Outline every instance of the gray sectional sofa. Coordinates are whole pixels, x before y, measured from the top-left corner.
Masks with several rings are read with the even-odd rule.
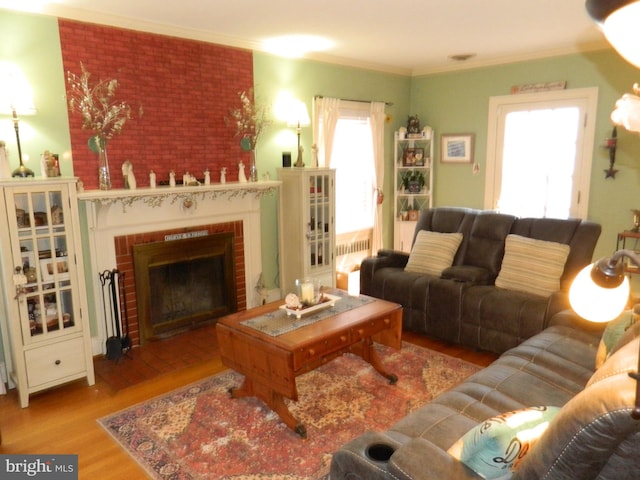
[[[478,472],[452,456],[449,449],[470,430],[483,429],[491,417],[527,407],[538,406],[552,406],[560,408],[540,438],[519,460],[518,466],[505,477],[515,480],[623,480],[640,478],[640,420],[631,418],[636,392],[636,382],[628,375],[638,369],[638,337],[629,341],[629,336],[612,349],[614,353],[596,370],[595,359],[601,331],[580,319],[569,310],[553,316],[548,328],[501,355],[494,363],[405,417],[385,432],[368,432],[345,445],[332,455],[330,480],[461,480],[482,478]]]
[[[602,227],[596,223],[574,219],[522,218],[486,211],[458,208],[433,208],[421,212],[415,231],[414,242],[420,231],[447,233],[461,232],[462,239],[450,267],[444,269],[439,276],[405,271],[410,254],[391,250],[380,250],[376,256],[365,259],[361,265],[360,277],[361,293],[401,304],[403,308],[403,328],[474,348],[500,353],[518,345],[528,338],[544,330],[553,314],[568,308],[568,287],[581,268],[590,263]],[[531,239],[565,244],[570,247],[559,283],[558,290],[547,296],[495,286],[505,254],[505,241],[510,234]]]

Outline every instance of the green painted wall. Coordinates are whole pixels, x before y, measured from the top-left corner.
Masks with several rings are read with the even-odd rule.
[[[623,60],[611,49],[584,54],[571,55],[486,68],[416,77],[412,80],[411,105],[423,121],[433,126],[438,136],[443,133],[475,133],[475,156],[481,167],[479,175],[473,175],[470,165],[434,164],[434,205],[465,206],[482,209],[484,200],[484,180],[486,160],[488,110],[489,97],[509,94],[512,86],[533,83],[566,80],[569,88],[597,87],[599,92],[593,164],[590,188],[589,219],[602,223],[603,231],[595,253],[596,257],[610,255],[616,246],[616,233],[632,226],[632,215],[629,209],[640,208],[640,136],[618,128],[618,147],[616,168],[620,170],[615,179],[605,179],[603,170],[609,166],[608,152],[601,146],[610,134],[612,126],[609,117],[616,101],[623,93],[631,91],[633,83],[640,80],[640,72]],[[439,142],[436,142],[435,159],[439,158]]]
[[[254,79],[257,98],[275,107],[280,94],[286,93],[305,103],[311,117],[313,96],[317,95],[357,100],[373,100],[393,103],[385,109],[389,117],[385,130],[385,156],[387,160],[386,178],[393,178],[393,132],[406,122],[406,113],[409,109],[409,100],[411,81],[409,77],[382,73],[306,60],[285,59],[265,54],[254,53]],[[294,128],[288,127],[283,120],[275,119],[258,145],[258,165],[260,177],[267,171],[273,180],[277,178],[276,169],[282,166],[282,151],[292,151],[293,161],[297,158],[297,139]],[[262,240],[263,280],[268,287],[278,286],[278,258],[274,253],[278,251],[278,204],[276,196],[262,199]],[[312,128],[302,128],[301,142],[305,151],[304,155],[305,163],[309,166],[311,159]],[[385,245],[391,245],[393,240],[392,226],[384,231]],[[392,200],[384,203],[384,214],[387,219],[392,217]],[[393,193],[390,187],[385,189],[386,199],[392,199]],[[286,237],[286,232],[280,232]]]
[[[16,13],[0,9],[0,30],[4,36],[0,45],[0,64],[4,62],[18,66],[31,85],[34,104],[37,110],[36,115],[20,117],[20,135],[24,164],[40,176],[40,155],[46,150],[60,155],[61,175],[72,175],[72,166],[70,160],[64,158],[64,154],[70,152],[70,138],[65,97],[65,84],[57,19],[53,17]],[[0,115],[0,140],[6,141],[12,169],[18,166],[18,156],[13,125],[9,115]]]
[[[311,114],[313,95],[331,96],[359,100],[379,100],[393,103],[386,109],[389,116],[385,136],[386,179],[392,178],[393,131],[405,124],[407,114],[418,113],[423,124],[434,126],[436,134],[473,132],[476,136],[475,155],[481,166],[480,174],[474,176],[469,166],[435,164],[435,206],[452,205],[483,208],[488,97],[508,94],[513,85],[566,79],[569,88],[599,87],[596,141],[599,146],[611,130],[609,115],[617,98],[640,79],[640,72],[622,60],[615,52],[607,50],[493,67],[414,77],[389,74],[307,60],[285,59],[261,53],[254,54],[254,73],[257,97],[273,105],[280,94],[285,92],[305,102]],[[70,149],[67,112],[64,97],[64,81],[56,18],[0,10],[0,31],[6,34],[0,48],[0,61],[16,62],[32,82],[37,115],[24,119],[23,150],[31,159],[27,165],[39,172],[39,156],[46,149],[62,155]],[[631,226],[631,208],[640,208],[640,199],[636,199],[640,180],[640,136],[620,130],[617,167],[620,171],[615,180],[604,179],[603,169],[608,166],[607,151],[595,148],[588,218],[603,224],[603,233],[595,256],[610,254],[615,248],[616,233]],[[275,120],[258,145],[258,165],[261,176],[268,172],[272,179],[277,178],[276,170],[281,164],[281,151],[292,151],[295,160],[296,140],[294,131],[281,120]],[[264,281],[269,288],[278,286],[278,206],[276,197],[269,197],[262,200],[262,248]],[[384,213],[388,223],[384,233],[385,246],[392,246],[392,182],[386,181]],[[0,138],[6,140],[11,151],[12,167],[18,166],[12,126],[9,117],[0,117]],[[302,138],[306,161],[310,161],[311,127],[303,129]],[[72,174],[71,165],[62,160],[62,174]],[[436,144],[436,159],[440,155]]]

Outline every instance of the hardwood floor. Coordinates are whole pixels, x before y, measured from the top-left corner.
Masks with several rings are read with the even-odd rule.
[[[87,387],[83,380],[31,396],[29,408],[20,409],[15,389],[0,398],[0,427],[2,431],[2,443],[0,453],[43,454],[78,454],[80,479],[127,479],[148,478],[145,473],[109,436],[97,423],[97,419],[219,372],[226,368],[220,360],[214,326],[210,325],[134,349],[117,363],[101,358],[94,359],[97,380],[95,386]],[[487,365],[497,357],[493,354],[473,351],[405,332],[404,340],[483,366]]]

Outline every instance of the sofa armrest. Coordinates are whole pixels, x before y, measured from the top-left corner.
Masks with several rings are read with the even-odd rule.
[[[420,438],[412,438],[405,442],[406,436],[399,441],[384,433],[369,431],[345,445],[333,454],[330,471],[330,480],[350,480],[354,479],[369,480],[387,480],[391,478],[398,480],[478,480],[480,477],[446,452],[428,440]]]
[[[366,260],[374,259],[376,264],[376,268],[390,267],[403,268],[405,267],[407,263],[409,258],[409,254],[405,252],[388,249],[380,249],[378,253],[377,257],[370,257]]]
[[[431,442],[423,438],[413,438],[396,451],[391,458],[389,468],[394,478],[412,480],[475,480],[483,478],[459,461]]]
[[[376,256],[366,258],[361,262],[360,271],[360,292],[366,294],[372,294],[373,290],[373,281],[376,271],[383,268],[399,268],[403,269],[407,264],[409,256],[407,253],[388,249],[381,249]]]

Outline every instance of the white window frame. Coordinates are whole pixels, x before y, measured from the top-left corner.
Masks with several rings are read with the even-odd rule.
[[[560,102],[578,106],[584,110],[583,128],[578,137],[581,141],[577,144],[576,162],[573,185],[571,216],[579,218],[587,218],[594,141],[598,91],[597,87],[562,90],[555,91],[490,97],[487,139],[487,146],[484,205],[485,209],[496,210],[500,196],[502,169],[501,161],[502,155],[502,143],[504,124],[504,111],[510,107],[521,105],[523,109],[550,108],[557,107]]]

